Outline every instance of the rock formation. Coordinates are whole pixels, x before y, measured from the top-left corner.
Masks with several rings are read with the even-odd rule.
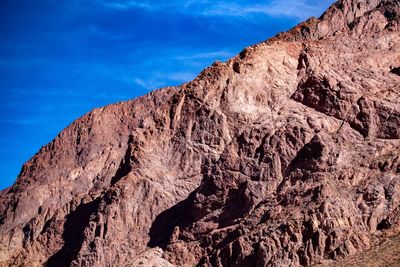
[[[15,184],[0,193],[0,266],[301,266],[339,264],[342,259],[353,264],[376,266],[399,262],[400,198],[400,0],[343,0],[335,3],[319,19],[313,18],[267,41],[245,49],[237,56],[224,63],[217,62],[205,70],[193,81],[180,86],[161,89],[137,99],[97,109],[76,120],[25,164]],[[384,249],[380,244],[393,244]]]

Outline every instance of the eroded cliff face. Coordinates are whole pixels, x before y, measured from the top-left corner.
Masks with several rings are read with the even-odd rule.
[[[193,81],[180,86],[161,89],[138,99],[97,109],[77,120],[24,165],[15,185],[0,194],[0,263],[4,266],[134,266],[141,265],[172,266],[305,266],[364,255],[365,260],[384,265],[385,261],[374,260],[370,249],[386,238],[397,244],[400,227],[400,33],[400,1],[370,0],[344,0],[336,3],[319,19],[314,18],[263,43],[247,48],[226,63],[218,62],[206,69]],[[389,261],[396,262],[399,257],[388,257]],[[386,253],[397,253],[394,248]]]

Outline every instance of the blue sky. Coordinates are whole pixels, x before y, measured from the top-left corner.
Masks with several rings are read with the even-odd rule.
[[[52,140],[58,133],[75,119],[94,108],[143,95],[154,89],[170,85],[178,85],[192,79],[203,69],[217,60],[224,61],[241,51],[244,47],[265,40],[281,31],[285,31],[310,16],[319,16],[334,0],[246,0],[242,1],[208,0],[160,0],[156,1],[114,0],[0,0],[0,138],[0,189],[11,186],[24,163],[44,145]]]

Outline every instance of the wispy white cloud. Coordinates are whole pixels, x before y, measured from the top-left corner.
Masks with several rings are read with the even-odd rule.
[[[109,8],[125,10],[133,8],[141,8],[150,9],[154,7],[152,5],[137,1],[126,1],[120,0],[122,1],[116,0],[96,0],[95,2],[104,6]]]
[[[336,0],[272,0],[269,5],[264,7],[264,12],[272,16],[282,16],[295,17],[301,19],[306,19],[312,16],[317,16],[321,15],[323,11],[325,11],[328,6],[332,4]]]
[[[187,82],[195,78],[196,74],[192,72],[174,72],[176,73],[171,73],[164,76],[166,77],[161,76],[161,78],[166,78],[166,79],[180,83]]]
[[[150,90],[155,89],[160,87],[164,84],[162,81],[155,79],[150,79],[152,78],[146,79],[139,78],[135,78],[133,79],[134,83],[147,90]]]
[[[189,81],[195,78],[197,74],[193,72],[170,72],[164,71],[166,72],[155,72],[150,75],[142,77],[135,77],[133,80],[134,83],[147,90],[152,90],[163,87],[173,84],[181,84]]]
[[[264,4],[242,5],[234,3],[219,2],[219,3],[211,6],[203,11],[203,15],[208,16],[226,16],[245,17],[249,17],[255,15],[264,15],[276,17],[283,16],[287,17],[291,17],[301,19],[305,19],[313,15],[316,16],[323,10],[320,3],[316,5],[309,2],[311,1],[299,0],[273,0],[268,3]]]
[[[196,0],[184,1],[180,0],[170,1],[157,1],[113,0],[94,0],[106,7],[117,9],[126,10],[134,8],[146,9],[150,11],[162,11],[166,10],[196,16],[238,17],[247,18],[256,15],[264,15],[277,17],[282,16],[300,19],[305,19],[311,16],[319,16],[328,5],[334,2],[334,0],[271,0],[256,4],[237,1],[215,0],[217,1],[201,0]]]
[[[221,61],[225,61],[236,54],[236,52],[227,50],[213,51],[195,51],[187,48],[185,49],[175,49],[163,51],[153,56],[147,58],[145,62],[142,66],[146,68],[147,72],[136,73],[135,77],[131,79],[135,84],[147,90],[151,90],[171,85],[178,85],[193,80],[205,66],[207,66],[218,60]],[[157,65],[157,69],[148,68],[150,66],[154,66]],[[174,69],[177,71],[172,71]]]

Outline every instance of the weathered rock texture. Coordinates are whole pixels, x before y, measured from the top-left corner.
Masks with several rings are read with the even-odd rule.
[[[336,3],[319,19],[314,18],[263,43],[247,48],[226,63],[218,62],[206,69],[193,81],[178,87],[164,88],[137,99],[97,109],[77,120],[24,165],[16,184],[0,194],[0,261],[2,266],[130,266],[145,265],[172,266],[308,266],[349,257],[361,257],[377,265],[388,263],[377,259],[369,251],[384,238],[399,244],[398,238],[391,237],[400,233],[400,4],[398,0],[344,0]],[[393,255],[386,259],[392,263],[400,259]]]

